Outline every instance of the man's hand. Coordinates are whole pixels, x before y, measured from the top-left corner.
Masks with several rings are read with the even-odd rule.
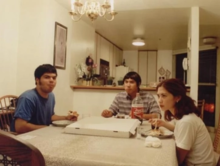
[[[76,111],[69,111],[68,116],[67,115],[66,120],[76,121],[79,115]]]
[[[106,118],[112,117],[113,114],[112,111],[108,110],[104,110],[101,115]]]

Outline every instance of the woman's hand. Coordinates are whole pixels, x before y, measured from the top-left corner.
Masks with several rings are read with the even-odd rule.
[[[68,113],[68,117],[67,115],[66,120],[76,121],[79,115],[76,111],[69,111]]]
[[[166,122],[160,119],[149,119],[149,121],[152,125],[160,127],[162,126],[165,127],[165,124]]]
[[[102,114],[101,115],[106,118],[112,117],[113,115],[112,111],[108,110],[103,110]]]
[[[171,131],[174,131],[175,126],[172,124],[168,122],[161,119],[149,119],[149,123],[150,123],[155,126],[160,127],[161,127],[161,126],[166,128]]]

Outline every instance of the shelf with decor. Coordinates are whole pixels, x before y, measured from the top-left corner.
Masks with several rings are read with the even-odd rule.
[[[105,86],[107,85],[101,86],[91,86],[75,85],[74,85],[69,86],[73,89],[84,89],[99,90],[124,90],[124,87],[122,86],[107,86],[109,85]],[[141,87],[140,89],[143,91],[156,91],[156,88],[154,87]],[[190,90],[190,88],[187,88],[187,92],[191,91]]]
[[[69,86],[73,89],[86,89],[101,90],[124,90],[124,87],[122,86],[84,86],[74,85]],[[154,87],[142,87],[141,90],[146,91],[156,91],[156,88]]]

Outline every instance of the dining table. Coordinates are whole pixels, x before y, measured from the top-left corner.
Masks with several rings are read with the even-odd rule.
[[[64,132],[64,127],[51,125],[46,127],[22,134],[15,136],[28,142],[38,148],[43,155],[47,166],[114,166],[178,166],[176,155],[175,141],[173,137],[161,138],[161,146],[157,148],[145,146],[145,137],[134,135],[129,138],[122,138],[99,136],[72,134],[68,134]],[[145,123],[140,127],[144,127],[145,130],[150,129],[150,124]]]

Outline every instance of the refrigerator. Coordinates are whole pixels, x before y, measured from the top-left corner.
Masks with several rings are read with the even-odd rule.
[[[131,71],[132,71],[131,68],[124,66],[117,66],[115,72],[115,80],[114,80],[118,86],[118,80],[119,80],[123,79],[126,74]]]

